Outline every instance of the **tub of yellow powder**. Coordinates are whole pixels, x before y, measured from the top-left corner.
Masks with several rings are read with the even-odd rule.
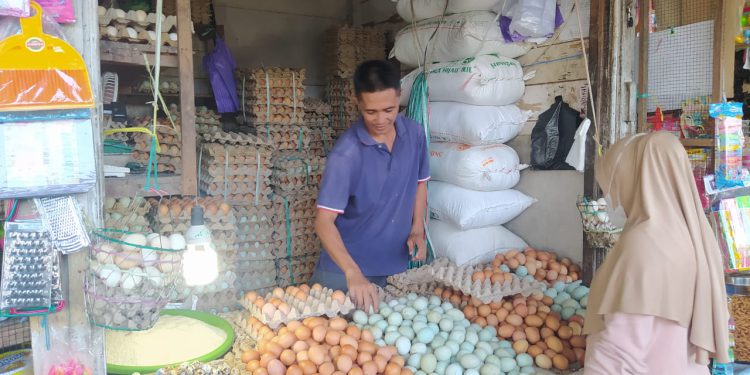
[[[152,373],[163,367],[171,366],[190,361],[212,361],[224,355],[232,346],[234,339],[232,327],[223,319],[207,313],[184,310],[164,310],[161,317],[153,328],[143,331],[106,331],[106,356],[108,373],[127,375],[137,372],[144,373]]]

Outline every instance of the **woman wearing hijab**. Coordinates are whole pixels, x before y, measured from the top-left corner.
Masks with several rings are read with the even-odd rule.
[[[709,359],[713,357],[720,362],[728,363],[728,314],[720,250],[701,206],[686,152],[675,136],[667,133],[653,133],[629,137],[615,144],[598,163],[595,170],[596,178],[605,195],[610,198],[609,208],[622,206],[628,219],[618,242],[597,272],[591,286],[584,333],[588,334],[584,375],[642,374],[647,375],[677,375],[708,374]]]

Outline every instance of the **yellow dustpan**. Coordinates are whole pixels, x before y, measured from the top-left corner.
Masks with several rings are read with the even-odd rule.
[[[42,24],[42,10],[38,3],[31,1],[33,15],[27,18],[20,18],[21,34],[14,35],[0,41],[0,111],[39,110],[89,108],[94,106],[94,100],[87,70],[82,57],[75,49],[62,39],[43,33]]]

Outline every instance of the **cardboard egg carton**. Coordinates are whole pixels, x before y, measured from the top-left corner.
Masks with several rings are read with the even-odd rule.
[[[459,267],[452,264],[433,267],[433,273],[436,281],[478,299],[484,303],[489,303],[502,300],[505,296],[520,294],[527,296],[535,292],[544,290],[545,284],[536,280],[530,281],[514,276],[511,282],[493,283],[487,279],[483,281],[472,281],[472,274],[479,269],[472,266],[463,266]]]
[[[220,144],[248,146],[251,145],[265,145],[265,143],[262,139],[251,134],[230,132],[220,131],[218,130],[214,132],[202,134],[202,140],[207,143],[215,143]]]
[[[190,2],[191,8],[191,18],[193,23],[200,25],[211,25],[212,4],[212,0],[193,0]]]
[[[408,269],[407,271],[394,275],[388,277],[387,280],[388,284],[394,285],[397,289],[405,289],[413,285],[418,285],[437,282],[434,273],[436,269],[444,267],[450,266],[450,261],[446,258],[437,258],[431,263],[418,268]]]
[[[302,256],[281,258],[276,260],[277,278],[277,284],[281,287],[285,287],[291,285],[296,285],[307,282],[312,276],[319,257],[319,248],[316,254]]]
[[[258,260],[273,260],[276,258],[274,254],[274,249],[278,247],[276,244],[266,241],[246,241],[238,244],[237,243],[238,259],[244,259],[253,261]]]
[[[162,224],[177,223],[189,223],[191,217],[192,207],[196,205],[201,206],[204,210],[204,218],[209,226],[215,225],[212,229],[237,230],[235,225],[236,219],[233,213],[231,205],[225,202],[219,197],[186,197],[180,198],[152,199],[151,202],[152,207],[151,216],[157,221]]]
[[[327,69],[330,75],[347,78],[351,78],[358,65],[367,60],[382,60],[386,58],[386,30],[369,27],[365,28],[361,27],[342,26],[331,30],[326,33]]]
[[[254,301],[249,301],[245,298],[241,299],[240,303],[250,314],[263,323],[274,329],[293,320],[299,320],[313,316],[326,316],[332,318],[341,315],[346,315],[355,309],[354,303],[346,296],[341,292],[326,288],[310,288],[305,300],[289,292],[289,288],[285,291],[279,288],[275,289],[273,293],[269,294],[264,299],[256,299],[256,301],[270,301],[275,298],[284,302],[289,308],[288,313],[283,312],[279,309],[275,308],[274,309],[266,308],[267,304],[262,307],[258,307]],[[340,303],[336,298],[343,297],[343,303]]]
[[[275,269],[275,264],[273,260],[258,260],[240,259],[238,258],[236,262],[236,269],[243,272],[247,273],[252,272],[259,274],[267,273],[275,275],[275,272],[266,272]]]
[[[154,30],[156,28],[157,18],[156,13],[148,13],[138,10],[125,11],[117,8],[107,8],[100,6],[98,8],[98,20],[100,26],[117,25],[131,25]],[[176,27],[177,20],[175,15],[167,16],[163,14],[161,18],[162,26],[162,32],[168,32]]]
[[[325,164],[325,158],[320,156],[308,155],[294,151],[290,151],[277,153],[273,160],[273,166],[271,178],[271,183],[274,189],[277,193],[301,191],[315,189],[319,186],[322,176]]]
[[[306,234],[291,238],[291,242],[289,246],[287,246],[287,239],[283,238],[280,240],[274,250],[274,255],[279,259],[290,257],[300,257],[308,255],[314,255],[319,254],[322,245],[315,232]]]
[[[280,68],[270,68],[268,69],[239,69],[236,73],[238,95],[241,99],[243,117],[257,124],[273,123],[291,125],[304,123],[304,89],[305,69],[300,70]]]
[[[261,273],[253,272],[248,272],[238,271],[239,276],[235,283],[235,288],[240,291],[253,291],[276,286],[276,275],[275,270],[272,266],[269,270],[265,270]]]
[[[272,329],[266,325],[246,310],[237,310],[229,313],[224,317],[233,327],[236,333],[247,335],[253,340],[257,340],[261,339],[261,329],[264,327]],[[243,351],[249,350],[249,348],[242,350]]]
[[[341,130],[348,129],[355,120],[359,118],[360,114],[355,98],[353,84],[350,79],[332,77],[329,81],[327,92],[331,106],[331,127],[336,130]]]

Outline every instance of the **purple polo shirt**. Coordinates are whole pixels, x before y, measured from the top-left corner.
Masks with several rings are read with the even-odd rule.
[[[386,276],[406,271],[410,259],[406,245],[411,229],[418,182],[430,180],[429,161],[424,130],[420,124],[399,114],[396,120],[396,136],[391,153],[385,144],[377,143],[368,133],[361,118],[341,136],[328,156],[318,198],[318,208],[335,212],[339,214],[335,222],[348,251],[365,276]],[[323,271],[342,272],[327,253],[323,250],[318,267]]]

